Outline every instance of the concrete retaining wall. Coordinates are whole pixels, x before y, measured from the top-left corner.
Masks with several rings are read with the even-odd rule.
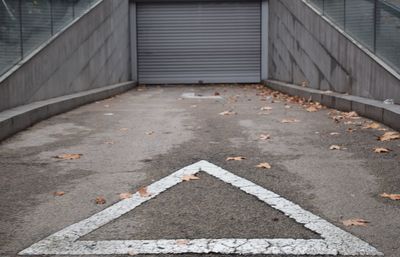
[[[89,12],[45,45],[18,67],[4,75],[0,79],[0,112],[14,107],[65,95],[106,86],[130,80],[129,13],[129,0],[103,0]]]
[[[400,75],[387,69],[373,56],[338,30],[334,25],[323,18],[303,1],[299,0],[270,0],[269,7],[270,20],[269,31],[270,35],[269,40],[269,78],[295,84],[302,84],[305,80],[308,87],[321,90],[326,90],[379,100],[394,99],[396,103],[400,105]]]

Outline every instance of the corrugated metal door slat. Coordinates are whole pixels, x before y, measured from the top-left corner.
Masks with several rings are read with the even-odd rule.
[[[256,0],[236,1],[221,1],[215,2],[207,1],[150,3],[142,2],[137,3],[137,24],[138,72],[139,82],[149,84],[186,83],[197,83],[201,81],[207,83],[231,82],[235,83],[246,82],[260,82],[261,52],[261,2]]]

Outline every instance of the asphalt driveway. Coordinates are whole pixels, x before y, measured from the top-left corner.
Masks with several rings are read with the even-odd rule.
[[[137,191],[145,195],[147,186],[188,165],[205,160],[275,193],[371,245],[387,256],[400,257],[400,202],[382,197],[382,193],[394,194],[400,192],[400,140],[379,141],[378,138],[391,129],[350,113],[342,113],[296,98],[291,98],[256,85],[212,85],[198,86],[141,87],[118,96],[88,105],[49,119],[0,143],[0,256],[12,256],[54,233],[87,218],[120,201],[121,196],[127,198]],[[83,236],[78,240],[139,240],[221,238],[269,238],[319,240],[321,235],[307,228],[256,198],[204,172],[199,172],[193,179],[180,183],[111,222]],[[342,222],[360,218],[369,222],[360,226],[347,226]],[[387,153],[376,153],[375,148],[389,149]],[[276,256],[294,256],[280,254]]]

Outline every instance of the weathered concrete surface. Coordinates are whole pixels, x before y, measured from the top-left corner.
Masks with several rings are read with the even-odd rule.
[[[295,84],[301,84],[305,82],[308,87],[323,90],[329,90],[378,100],[393,99],[400,105],[400,74],[389,72],[363,50],[307,5],[304,1],[282,0],[269,0],[269,31],[270,35],[269,48],[270,57],[269,62],[269,78]]]
[[[48,99],[49,100],[40,101],[10,109],[2,112],[0,112],[0,141],[20,131],[29,127],[38,122],[54,115],[62,113],[78,107],[82,105],[106,98],[118,94],[122,93],[136,86],[136,82],[127,82],[119,84],[85,91],[69,95]]]
[[[399,203],[381,198],[379,193],[400,193],[399,157],[400,141],[380,142],[375,139],[385,131],[362,129],[357,123],[364,124],[365,119],[354,120],[355,124],[335,123],[328,115],[329,109],[313,113],[306,112],[303,107],[289,102],[290,109],[281,102],[271,102],[272,98],[259,96],[259,91],[251,87],[216,86],[212,87],[153,87],[131,91],[117,97],[88,105],[44,121],[0,144],[0,204],[0,255],[9,257],[57,231],[82,220],[117,202],[119,192],[135,192],[144,185],[148,185],[185,166],[203,159],[207,160],[280,195],[364,240],[389,256],[400,256],[397,239],[400,224]],[[199,180],[187,182],[172,189],[131,214],[88,235],[92,239],[113,239],[136,238],[140,239],[208,236],[255,237],[272,237],[315,238],[313,234],[265,206],[261,206],[257,200],[201,174]],[[192,92],[207,96],[219,92],[223,100],[182,99],[181,94]],[[363,218],[371,222],[365,227],[344,227],[340,221],[349,218]],[[81,159],[72,161],[57,160],[53,156],[64,153],[82,153]],[[371,149],[378,146],[393,149],[389,154],[376,154]],[[269,162],[273,167],[269,170],[254,168],[261,162]],[[104,196],[107,202],[104,206],[93,203],[97,196]],[[247,156],[243,161],[226,161],[227,156]],[[328,150],[333,143],[347,148],[340,151]],[[234,110],[238,115],[221,116],[219,112]],[[296,118],[300,122],[284,124],[281,119]],[[270,134],[272,139],[264,141],[259,139],[260,134]],[[53,197],[54,191],[65,191],[64,197]],[[272,107],[272,111],[259,111],[264,106]],[[347,133],[349,127],[358,129]],[[329,135],[338,131],[340,135]]]
[[[15,71],[0,78],[0,111],[34,102],[105,86],[128,81],[130,76],[129,20],[128,0],[111,1],[107,0],[100,3],[59,35],[47,45],[25,62]]]

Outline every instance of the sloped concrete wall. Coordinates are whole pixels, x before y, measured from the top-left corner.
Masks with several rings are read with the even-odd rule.
[[[400,105],[400,75],[389,71],[317,13],[301,0],[270,0],[269,6],[270,22],[269,29],[270,33],[269,42],[269,78],[295,84],[301,84],[306,81],[308,87],[323,90],[329,90],[340,93],[344,93],[378,100],[393,99]]]
[[[129,15],[129,0],[104,0],[69,27],[13,72],[0,78],[0,111],[34,102],[110,85],[129,80],[130,76]]]

